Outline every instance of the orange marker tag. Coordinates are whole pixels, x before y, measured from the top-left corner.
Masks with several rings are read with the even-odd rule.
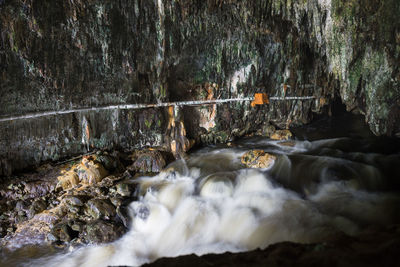
[[[254,98],[255,99],[251,102],[251,106],[254,107],[256,106],[254,105],[258,105],[269,104],[269,99],[267,93],[255,93]]]

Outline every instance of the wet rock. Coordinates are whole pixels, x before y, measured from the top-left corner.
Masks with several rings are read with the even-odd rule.
[[[78,232],[73,230],[68,224],[68,223],[63,222],[56,225],[52,228],[51,233],[56,239],[57,240],[64,242],[68,242],[72,240],[74,238],[78,236]]]
[[[35,198],[44,196],[49,193],[53,192],[55,188],[55,183],[52,181],[35,181],[31,182],[25,183],[24,188],[24,196],[25,196],[29,198]]]
[[[286,130],[278,130],[273,133],[270,137],[271,139],[276,140],[287,140],[291,139],[293,135],[292,134],[289,130],[285,129]]]
[[[30,218],[31,218],[35,215],[47,209],[47,205],[46,201],[42,200],[36,200],[34,201],[33,201],[27,213],[27,217]]]
[[[19,214],[15,216],[15,220],[14,221],[15,224],[18,224],[27,220],[27,216],[26,218],[25,214],[21,213],[23,214],[17,213]]]
[[[6,246],[11,247],[33,244],[42,244],[47,241],[61,245],[77,239],[79,244],[82,240],[77,238],[80,233],[89,233],[89,239],[84,242],[98,243],[116,239],[125,231],[124,225],[128,226],[129,218],[118,208],[118,213],[109,199],[114,197],[117,208],[121,206],[128,193],[130,195],[135,186],[128,182],[120,187],[115,187],[116,183],[121,180],[122,176],[111,176],[103,178],[108,173],[99,161],[95,156],[84,158],[80,163],[61,167],[66,168],[58,178],[61,187],[69,193],[54,190],[55,184],[51,179],[44,181],[37,180],[13,183],[3,188],[2,195],[7,196],[9,200],[0,201],[2,212],[0,220],[0,236],[7,236]],[[91,227],[87,228],[86,222],[100,219],[110,222],[90,223]],[[26,199],[24,195],[35,195],[37,199]],[[59,171],[53,168],[49,171],[54,172],[54,179]],[[45,170],[42,175],[47,175]],[[105,237],[99,236],[105,233]],[[111,188],[115,188],[112,193]],[[49,208],[46,203],[50,203]]]
[[[139,151],[136,151],[133,155],[134,162],[131,167],[133,169],[139,172],[143,173],[154,172],[152,173],[159,172],[165,167],[166,163],[165,159],[164,158],[160,152],[156,150],[143,150]]]
[[[119,205],[116,210],[118,218],[120,219],[123,225],[127,228],[128,228],[131,220],[131,218],[129,214],[129,210],[127,206],[125,205]]]
[[[105,243],[114,241],[120,237],[125,233],[126,229],[122,225],[115,223],[108,222],[101,220],[97,220],[89,223],[85,228],[85,230],[81,237],[83,239],[88,243],[95,243],[93,244]]]
[[[85,214],[86,214],[96,220],[101,218],[104,219],[109,219],[115,216],[116,212],[115,208],[108,199],[91,199],[86,203],[85,208]]]
[[[265,152],[262,150],[252,150],[247,152],[241,157],[241,161],[246,167],[251,168],[267,168],[271,166],[274,162],[276,158],[276,156],[270,154]]]
[[[62,174],[62,175],[58,177],[57,178],[62,189],[65,190],[72,188],[78,185],[79,183],[79,178],[77,174],[74,169],[63,173]]]
[[[284,142],[279,142],[278,145],[290,147],[294,147],[295,146],[295,142],[293,141],[282,141]]]
[[[119,172],[123,171],[124,168],[122,163],[120,161],[118,155],[111,155],[107,152],[102,152],[97,155],[97,161],[98,161],[103,165],[105,169],[112,173],[113,172]]]
[[[9,183],[6,188],[3,184],[3,188],[0,191],[0,196],[4,199],[15,200],[19,200],[23,198],[24,194],[23,187],[24,187],[22,183]]]
[[[274,134],[276,130],[275,126],[268,124],[267,125],[263,125],[259,130],[257,130],[256,134],[258,135],[265,136],[269,137]]]
[[[132,198],[120,197],[114,197],[110,198],[111,203],[116,207],[116,214],[120,222],[126,227],[128,227],[130,221],[129,210],[128,206],[133,200]]]
[[[64,201],[66,205],[79,206],[83,206],[90,198],[89,196],[85,195],[67,195],[63,197],[63,203]]]
[[[24,211],[25,213],[28,212],[29,208],[31,203],[27,201],[20,200],[15,203],[15,209],[17,212],[20,211]]]
[[[30,220],[22,222],[18,225],[16,230],[9,240],[7,240],[6,246],[9,248],[14,248],[26,245],[41,244],[46,241],[47,237],[51,230],[49,226],[46,222],[38,220]],[[12,233],[14,229],[10,229]]]
[[[91,157],[83,157],[83,158],[80,165],[79,165],[77,169],[77,173],[79,177],[79,181],[81,184],[92,185],[97,183],[101,181],[104,177],[108,175],[108,173],[101,164],[97,161],[96,162],[94,157],[90,156]]]
[[[82,209],[85,204],[91,197],[87,195],[68,195],[63,197],[61,205],[66,209],[69,214],[69,218],[71,218],[76,217],[72,215],[74,214],[79,214],[82,210]]]
[[[70,226],[72,230],[79,232],[83,231],[85,226],[85,223],[80,221],[73,220],[69,222],[69,226]]]
[[[97,161],[95,156],[87,156],[82,158],[82,161],[78,164],[73,165],[71,169],[63,172],[61,176],[57,177],[59,183],[63,190],[71,189],[71,188],[75,187],[79,184],[86,185],[93,185],[97,183],[101,182],[102,179],[108,175],[108,171],[102,166],[102,164]]]
[[[116,186],[116,192],[122,196],[130,196],[132,192],[132,190],[130,188],[128,183],[118,183]]]
[[[109,188],[116,182],[122,179],[123,177],[124,176],[120,176],[110,175],[108,176],[103,179],[102,180],[102,181],[97,185],[101,187],[105,187]]]
[[[124,197],[127,197],[132,196],[138,186],[137,182],[131,180],[128,180],[120,182],[115,186],[116,193]]]
[[[81,241],[83,240],[79,238],[75,238],[69,242],[68,250],[71,251],[73,251],[80,247],[84,245],[83,241]]]
[[[34,221],[40,221],[45,223],[51,226],[55,225],[57,223],[65,216],[67,211],[66,211],[61,205],[51,209],[45,210],[35,215],[31,220]]]
[[[115,197],[112,197],[110,198],[110,202],[116,207],[120,206],[124,201],[124,198],[122,197],[118,197],[119,196]]]

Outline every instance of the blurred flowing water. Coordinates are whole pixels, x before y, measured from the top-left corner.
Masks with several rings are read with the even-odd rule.
[[[291,241],[305,243],[324,241],[330,236],[343,232],[349,235],[355,235],[367,227],[388,225],[399,223],[400,190],[400,166],[399,141],[395,139],[384,139],[361,134],[350,129],[355,123],[332,131],[326,121],[320,125],[313,124],[294,132],[299,139],[288,142],[276,141],[261,137],[241,140],[230,146],[216,146],[203,148],[190,154],[186,160],[175,161],[156,177],[139,177],[138,201],[132,202],[128,209],[132,220],[130,231],[114,243],[103,245],[82,247],[73,251],[57,253],[32,260],[19,258],[19,266],[77,266],[140,265],[165,256],[171,257],[193,253],[200,254],[244,251],[266,247],[270,244],[282,241]],[[251,149],[260,149],[277,156],[274,164],[269,169],[247,169],[240,162],[241,155]],[[345,130],[347,136],[341,136],[340,130]]]

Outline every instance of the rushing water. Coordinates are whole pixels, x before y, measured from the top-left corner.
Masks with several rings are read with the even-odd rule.
[[[199,254],[249,250],[266,247],[270,244],[282,241],[308,242],[318,242],[340,232],[353,235],[372,225],[389,225],[400,221],[398,210],[400,202],[399,190],[400,156],[397,142],[394,146],[389,143],[361,136],[320,139],[314,136],[314,141],[295,140],[291,146],[264,138],[254,138],[240,141],[231,147],[208,147],[191,154],[188,159],[174,162],[156,177],[140,177],[139,200],[128,205],[132,221],[130,231],[117,241],[107,245],[83,247],[70,252],[40,258],[25,264],[29,266],[78,266],[139,265],[166,256],[175,256],[192,253]],[[248,149],[262,149],[277,156],[273,166],[268,169],[245,169],[239,159]]]

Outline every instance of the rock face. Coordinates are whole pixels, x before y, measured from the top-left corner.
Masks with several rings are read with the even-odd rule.
[[[250,101],[197,107],[183,107],[179,114],[166,108],[89,111],[22,120],[0,121],[0,175],[8,175],[14,170],[27,167],[45,160],[56,160],[96,148],[107,149],[118,147],[129,148],[164,145],[172,150],[190,148],[190,139],[206,143],[225,142],[236,136],[241,136],[272,124],[282,129],[308,122],[312,116],[311,112],[322,112],[335,95],[339,95],[348,110],[362,113],[374,134],[390,134],[400,133],[400,30],[398,17],[400,6],[399,0],[369,1],[342,0],[276,1],[261,0],[253,1],[230,0],[162,1],[123,0],[119,1],[16,1],[0,1],[0,118],[46,111],[55,111],[129,103],[150,103],[187,100],[205,100],[251,96],[255,93],[266,93],[270,96],[316,96],[315,100],[273,101],[268,105],[250,107]]]

